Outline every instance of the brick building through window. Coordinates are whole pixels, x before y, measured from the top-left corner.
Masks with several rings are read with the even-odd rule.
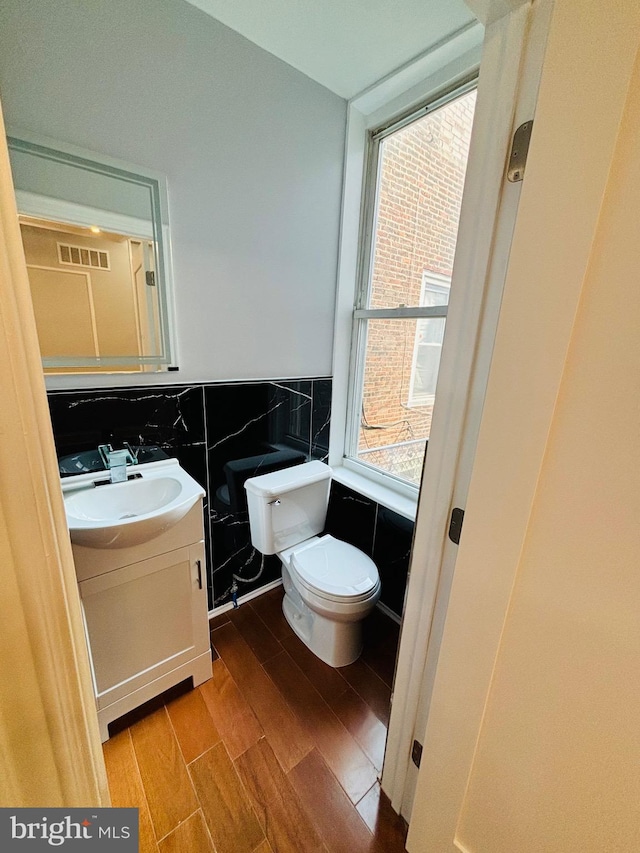
[[[378,166],[367,309],[387,309],[399,307],[440,306],[439,313],[445,315],[452,272],[476,93],[473,89],[378,140]],[[371,318],[367,319],[357,459],[418,485],[433,412],[436,380],[445,325],[445,316]]]

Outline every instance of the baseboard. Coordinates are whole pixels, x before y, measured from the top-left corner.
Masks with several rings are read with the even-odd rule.
[[[258,597],[263,594],[271,590],[276,588],[282,584],[281,578],[280,578],[237,598],[237,604],[239,605]],[[234,608],[233,602],[229,602],[209,611],[208,616],[211,619]]]
[[[238,605],[256,598],[283,584],[281,578],[269,583],[238,598]],[[375,605],[380,610],[397,624],[401,625],[401,617],[380,601]],[[229,602],[208,612],[209,620],[234,608],[233,602]]]
[[[401,625],[401,617],[384,604],[378,600],[376,607],[381,610],[384,614],[394,621],[396,624]]]

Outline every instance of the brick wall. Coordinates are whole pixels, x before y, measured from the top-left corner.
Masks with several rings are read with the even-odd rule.
[[[382,141],[375,242],[372,271],[371,308],[419,305],[424,271],[451,277],[476,92],[471,92]],[[416,320],[370,320],[367,343],[367,369],[365,378],[359,452],[362,457],[418,481],[425,441],[429,434],[433,405],[410,406],[412,368],[416,335]],[[366,452],[372,448],[389,448],[375,453]],[[406,447],[396,447],[410,441]]]

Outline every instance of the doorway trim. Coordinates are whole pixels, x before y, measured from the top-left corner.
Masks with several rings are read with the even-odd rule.
[[[394,808],[410,821],[419,769],[411,762],[412,742],[425,728],[458,547],[446,537],[452,508],[465,506],[490,366],[510,246],[522,184],[505,182],[505,169],[515,128],[533,117],[544,52],[546,28],[553,0],[529,0],[487,26],[480,70],[477,102],[453,273],[450,305],[437,389],[437,398],[419,502],[394,689],[382,785]]]
[[[0,750],[3,756],[3,773],[0,779],[0,806],[109,806],[109,798],[75,573],[64,509],[30,292],[19,227],[3,124],[0,116],[0,315],[0,358],[4,367],[0,373],[0,473],[0,570],[3,586],[3,652],[0,664]]]

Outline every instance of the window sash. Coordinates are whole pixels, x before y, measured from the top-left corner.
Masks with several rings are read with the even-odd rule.
[[[356,302],[355,307],[357,311],[366,310],[371,296],[373,263],[375,251],[375,237],[377,230],[377,207],[381,177],[380,160],[381,143],[388,137],[472,91],[478,87],[478,78],[475,76],[445,93],[390,123],[369,132],[365,155],[365,159],[359,244]]]
[[[410,308],[401,307],[394,309],[361,309],[354,311],[352,338],[352,361],[350,374],[349,405],[348,403],[343,463],[348,467],[382,484],[394,483],[393,489],[413,499],[418,495],[419,487],[413,483],[389,471],[385,471],[364,460],[359,454],[359,438],[361,423],[361,413],[366,367],[367,336],[369,319],[385,319],[390,318],[410,320],[422,317],[447,317],[448,305]]]
[[[445,93],[417,109],[413,109],[399,118],[389,122],[371,133],[372,140],[377,142],[393,134],[416,121],[437,110],[441,107],[471,91],[478,88],[478,76],[474,73],[469,80],[457,86],[451,91]]]
[[[366,309],[356,309],[354,312],[354,319],[358,320],[371,319],[384,319],[401,318],[414,319],[434,317],[447,317],[448,305],[426,306],[421,306],[409,307],[401,305],[396,308]]]
[[[395,487],[406,494],[417,495],[419,487],[393,474],[383,472],[360,459],[358,453],[359,446],[360,416],[364,384],[368,319],[414,319],[447,316],[448,306],[413,306],[399,305],[393,308],[368,308],[372,285],[372,272],[377,224],[377,208],[381,176],[380,161],[380,143],[395,132],[460,97],[478,86],[476,77],[395,121],[370,132],[365,157],[365,162],[359,246],[358,283],[353,314],[351,356],[343,463],[356,470],[366,471],[376,479],[381,480],[395,481]]]

